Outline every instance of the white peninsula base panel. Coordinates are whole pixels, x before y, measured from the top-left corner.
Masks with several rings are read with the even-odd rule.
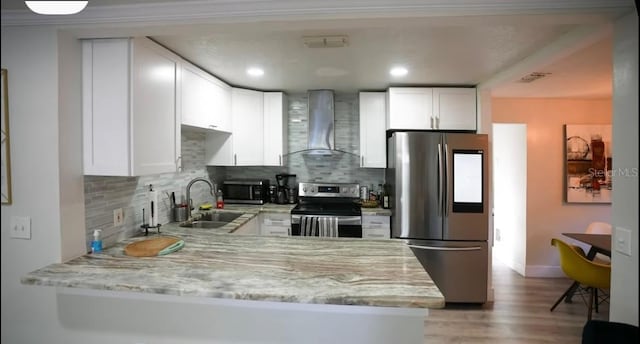
[[[62,326],[70,330],[77,330],[80,334],[77,343],[142,343],[146,344],[237,343],[303,343],[307,344],[344,343],[355,344],[424,343],[424,323],[428,308],[410,308],[312,304],[208,298],[70,288],[57,288],[57,296],[59,319]],[[75,343],[72,337],[66,343]]]

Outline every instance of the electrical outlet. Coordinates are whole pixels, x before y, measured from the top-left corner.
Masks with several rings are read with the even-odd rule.
[[[10,232],[10,237],[15,238],[31,240],[31,228],[30,217],[26,217],[13,216],[11,217]]]
[[[118,208],[113,210],[113,222],[115,227],[120,226],[122,226],[124,223],[124,213],[122,208]]]

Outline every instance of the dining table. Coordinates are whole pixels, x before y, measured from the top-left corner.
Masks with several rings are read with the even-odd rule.
[[[567,233],[562,233],[562,235],[580,242],[590,245],[589,250],[586,255],[586,259],[593,260],[598,253],[611,257],[611,235],[609,234],[574,233],[569,232]],[[569,287],[570,291],[565,298],[565,303],[571,303],[573,295],[578,287],[579,285],[576,281]]]

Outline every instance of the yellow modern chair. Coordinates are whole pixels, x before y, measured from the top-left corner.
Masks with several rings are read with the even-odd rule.
[[[597,308],[597,289],[610,289],[611,267],[610,265],[596,263],[587,259],[583,252],[579,252],[574,246],[568,244],[561,240],[553,238],[550,245],[557,246],[560,256],[560,265],[564,273],[589,291],[588,312],[588,320],[592,319],[592,310],[595,303]],[[572,290],[569,288],[556,302],[551,308],[552,312],[556,307]]]

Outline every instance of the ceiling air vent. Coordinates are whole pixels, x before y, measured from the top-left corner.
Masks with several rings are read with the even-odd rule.
[[[547,76],[551,74],[552,73],[544,72],[533,72],[529,74],[521,78],[520,78],[519,82],[525,83],[529,83],[539,79]]]
[[[305,46],[309,48],[329,48],[344,47],[348,45],[348,37],[345,35],[340,35],[336,36],[304,36],[303,39]]]

